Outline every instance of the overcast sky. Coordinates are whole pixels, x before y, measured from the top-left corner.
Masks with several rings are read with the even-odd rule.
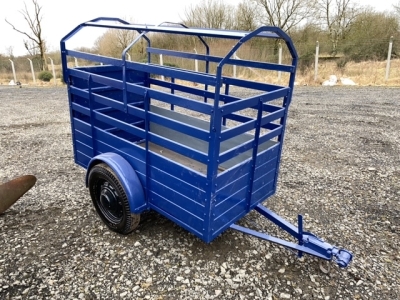
[[[43,17],[42,25],[44,37],[47,42],[50,51],[59,49],[59,42],[61,38],[79,24],[98,17],[118,17],[133,20],[137,23],[146,24],[157,24],[164,21],[179,21],[183,18],[185,9],[192,4],[196,4],[202,2],[198,0],[108,0],[68,0],[64,1],[46,0],[38,0],[42,7]],[[0,53],[8,54],[8,49],[12,47],[14,56],[27,54],[23,44],[24,37],[16,32],[5,22],[5,18],[21,30],[28,30],[27,25],[19,11],[24,8],[24,0],[6,0],[1,0],[0,8]],[[358,0],[364,5],[369,5],[379,11],[388,10],[392,10],[392,4],[396,3],[400,0]],[[74,44],[69,44],[68,47],[83,46],[84,42],[89,40],[94,34],[89,31],[80,33],[75,40],[70,40]],[[224,2],[236,5],[241,0],[226,0]],[[33,7],[30,0],[25,0],[28,7]]]

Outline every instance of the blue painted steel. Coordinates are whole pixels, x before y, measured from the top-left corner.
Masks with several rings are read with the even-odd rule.
[[[110,18],[97,18],[78,26],[61,40],[63,75],[68,87],[72,135],[75,162],[88,170],[96,163],[102,161],[108,164],[116,173],[128,195],[132,212],[139,213],[146,209],[152,209],[164,215],[206,242],[210,242],[227,229],[233,228],[297,250],[299,255],[306,253],[326,259],[335,259],[341,267],[346,267],[353,257],[350,252],[330,245],[311,234],[303,231],[303,218],[298,216],[298,228],[292,225],[264,207],[260,203],[275,193],[276,189],[289,105],[292,99],[297,62],[297,52],[289,36],[279,28],[264,26],[252,32],[195,28],[188,28],[183,24],[163,23],[156,26],[132,24],[120,19]],[[64,43],[85,27],[111,28],[136,31],[139,35],[122,51],[120,59],[69,49]],[[254,38],[279,39],[284,41],[292,57],[292,63],[286,65],[269,62],[233,59],[233,55],[246,42]],[[254,209],[296,238],[299,244],[285,241],[233,224]],[[289,81],[282,85],[272,84],[223,76],[227,65],[256,68],[263,70],[289,72]],[[197,37],[205,48],[205,54],[197,54],[174,50],[154,48],[150,42],[156,33],[185,35]],[[156,54],[205,62],[205,72],[162,66],[151,61],[151,56]],[[237,40],[235,45],[222,57],[210,56],[210,47],[205,41],[209,38]],[[147,42],[147,63],[126,60],[127,53],[141,38]],[[85,67],[71,68],[67,65],[69,56],[93,62]],[[251,97],[245,98],[233,95],[234,87],[248,88],[255,92]],[[216,73],[210,73],[209,63],[217,63]],[[181,84],[179,80],[197,83],[196,87]],[[162,81],[154,76],[170,77],[172,82]],[[191,114],[182,113],[182,108],[188,110]],[[215,86],[214,91],[209,91],[208,86]]]
[[[268,69],[274,71],[279,71],[291,73],[296,69],[292,65],[276,64],[270,63],[258,62],[246,60],[228,59],[226,62],[227,65],[233,65],[249,67],[256,68]],[[159,54],[170,56],[174,56],[191,59],[195,59],[203,61],[218,63],[222,61],[223,57],[214,56],[199,54],[169,50],[154,48],[147,48],[148,53]]]
[[[298,251],[300,257],[302,253],[310,254],[326,260],[333,260],[342,268],[347,267],[353,257],[352,253],[347,250],[338,248],[327,243],[313,234],[302,231],[302,218],[299,216],[299,228],[297,228],[260,204],[255,207],[256,212],[257,211],[277,225],[299,240],[299,244],[292,243],[248,228],[234,224],[231,225],[231,228],[247,234],[250,234],[262,239],[267,240]]]
[[[145,187],[148,194],[150,190],[151,192],[149,176],[150,172],[149,151],[149,138],[150,122],[149,117],[150,105],[150,101],[149,96],[147,91],[146,89],[144,96],[144,100],[145,104],[144,105],[145,115],[144,119],[145,125],[144,127],[145,131],[145,164],[146,168],[145,179]]]
[[[86,182],[86,186],[88,186],[88,179],[89,173],[92,167],[101,162],[106,164],[114,171],[120,182],[123,187],[128,199],[130,206],[131,212],[137,214],[142,212],[147,209],[147,204],[142,186],[136,173],[129,162],[121,156],[115,153],[108,152],[96,156],[91,159],[87,167]]]
[[[188,28],[170,27],[154,25],[143,25],[131,24],[127,25],[121,24],[105,24],[97,23],[97,21],[90,21],[83,24],[87,26],[105,28],[123,29],[130,30],[143,31],[164,33],[175,34],[179,34],[192,36],[211,37],[215,38],[236,39],[240,39],[249,35],[249,31],[224,30],[201,28]],[[284,37],[282,35],[284,32],[280,29],[276,27],[264,26],[262,30],[259,30],[250,37],[272,38],[288,38],[288,41],[291,41],[287,35]]]
[[[149,83],[157,85],[157,86],[169,88],[173,90],[174,91],[179,91],[191,94],[191,95],[195,95],[209,98],[213,98],[215,97],[215,93],[205,90],[200,90],[196,88],[192,88],[187,86],[183,86],[178,84],[168,82],[155,79],[149,79]],[[228,103],[234,101],[241,100],[240,98],[229,95],[220,95],[220,100],[226,102],[224,103]]]

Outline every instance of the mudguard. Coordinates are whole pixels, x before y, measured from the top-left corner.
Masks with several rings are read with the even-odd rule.
[[[114,171],[125,191],[130,205],[131,212],[137,214],[147,209],[147,203],[143,189],[140,181],[135,171],[132,167],[128,161],[118,154],[109,152],[110,153],[103,153],[92,158],[89,163],[87,167],[86,177],[85,181],[86,183],[86,187],[88,187],[88,179],[90,171],[92,167],[99,163],[105,163]]]

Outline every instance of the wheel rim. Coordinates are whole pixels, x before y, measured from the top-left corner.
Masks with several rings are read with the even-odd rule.
[[[121,221],[123,216],[123,205],[121,200],[116,190],[108,181],[104,181],[104,182],[100,184],[100,192],[97,203],[100,210],[105,217],[110,221],[114,223],[117,223]]]

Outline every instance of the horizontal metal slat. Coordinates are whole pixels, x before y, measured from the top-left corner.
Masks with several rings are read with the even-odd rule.
[[[132,69],[152,74],[162,75],[168,77],[180,79],[187,81],[195,82],[215,86],[216,84],[216,80],[215,76],[205,73],[191,71],[166,67],[158,65],[138,63],[132,62],[126,62],[127,66]]]
[[[72,110],[76,111],[87,116],[90,116],[90,109],[87,107],[85,107],[79,104],[72,102],[71,105]]]
[[[121,121],[120,120],[106,115],[97,111],[93,111],[93,116],[95,119],[110,125],[113,127],[115,127],[125,131],[136,136],[140,138],[145,138],[146,135],[144,130],[141,129],[135,126],[125,122]]]
[[[105,96],[92,93],[93,100],[99,103],[112,108],[122,111],[124,110],[124,106],[121,102]]]
[[[83,59],[102,63],[117,66],[122,66],[122,60],[108,57],[102,56],[95,54],[87,53],[79,51],[73,50],[66,50],[66,53],[62,55],[65,55]]]
[[[160,80],[150,78],[149,81],[150,84],[153,84],[178,91],[179,91],[193,95],[204,97],[211,99],[215,99],[215,93],[210,91],[189,87],[187,86]],[[229,95],[220,94],[219,96],[219,100],[225,102],[230,102],[240,100],[241,98]]]

